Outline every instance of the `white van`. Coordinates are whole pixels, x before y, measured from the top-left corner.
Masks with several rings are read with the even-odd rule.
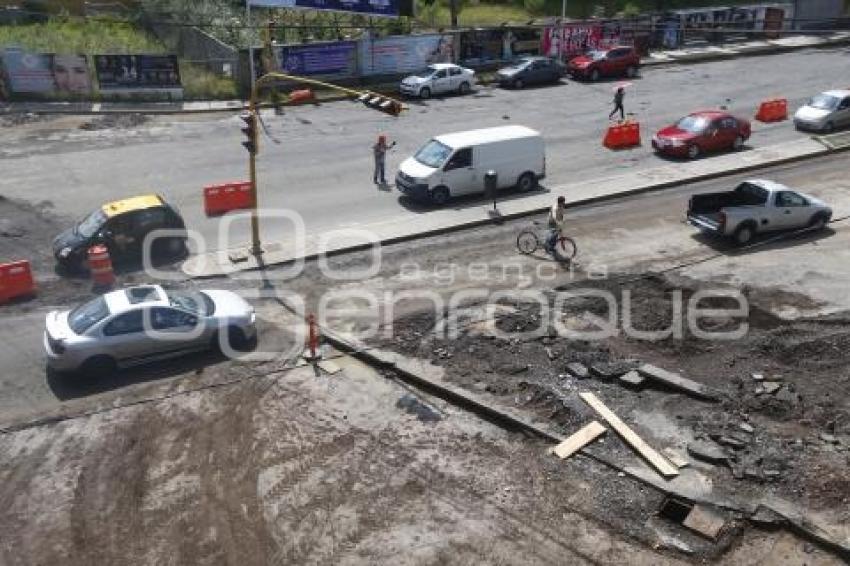
[[[484,182],[485,174],[491,170],[498,174],[498,188],[516,187],[520,191],[528,191],[537,187],[538,180],[545,177],[545,152],[543,139],[540,133],[527,127],[514,125],[452,133],[435,137],[421,147],[417,153],[403,162],[396,177],[396,186],[404,195],[444,205],[451,197],[485,192]]]

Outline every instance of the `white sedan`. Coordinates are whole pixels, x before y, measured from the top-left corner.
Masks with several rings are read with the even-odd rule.
[[[219,290],[189,291],[166,290],[157,285],[145,285],[111,292],[95,298],[69,311],[52,311],[47,315],[44,342],[49,367],[58,371],[77,371],[90,377],[107,375],[117,367],[180,356],[188,352],[230,345],[234,349],[243,347],[256,336],[254,308],[234,292]]]
[[[426,99],[436,94],[450,93],[467,94],[475,85],[475,74],[473,70],[448,63],[439,63],[430,65],[420,73],[406,77],[401,83],[399,89],[401,94]]]

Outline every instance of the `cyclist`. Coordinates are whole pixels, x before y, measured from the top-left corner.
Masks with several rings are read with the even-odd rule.
[[[546,251],[550,254],[554,254],[554,250],[557,240],[563,232],[566,225],[566,200],[564,196],[559,196],[556,203],[550,209],[548,220],[548,225],[550,229],[550,233],[547,239],[545,247]]]

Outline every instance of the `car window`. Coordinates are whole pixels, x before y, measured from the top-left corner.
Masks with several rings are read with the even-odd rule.
[[[166,293],[170,304],[174,307],[202,316],[209,316],[213,314],[215,310],[215,305],[208,295],[202,292],[180,291],[167,290]]]
[[[776,201],[778,206],[783,207],[796,207],[805,206],[809,203],[800,195],[790,191],[781,191],[777,193]]]
[[[96,234],[104,225],[107,219],[106,215],[100,208],[90,214],[77,225],[76,232],[85,238],[90,238]]]
[[[765,188],[749,182],[745,182],[738,185],[735,190],[741,197],[741,202],[745,204],[754,205],[763,205],[767,202],[768,192]]]
[[[176,309],[160,307],[152,309],[151,318],[152,327],[156,330],[164,330],[176,328],[194,327],[199,322],[196,316],[186,313]]]
[[[438,79],[443,78],[444,78],[448,75],[447,74],[445,69],[441,69],[435,73],[434,77]]]
[[[436,168],[441,167],[451,153],[451,149],[448,145],[443,144],[436,140],[429,140],[414,156],[415,160],[429,167]]]
[[[721,127],[724,129],[737,129],[738,125],[736,120],[733,118],[724,118],[721,123]]]
[[[455,152],[446,165],[444,169],[445,171],[467,167],[471,167],[472,163],[472,148],[463,148]]]
[[[459,68],[451,68],[450,70],[450,74],[453,76],[461,75],[462,73],[461,69]]]
[[[72,331],[79,335],[84,333],[95,324],[106,318],[109,314],[109,309],[104,297],[98,297],[79,306],[71,311],[68,318],[68,323]]]
[[[113,336],[140,332],[144,331],[142,311],[138,309],[120,315],[115,318],[106,325],[103,332],[105,336]]]
[[[808,105],[816,109],[833,110],[838,106],[840,99],[836,97],[822,93],[814,97],[810,100]]]
[[[708,120],[704,117],[691,115],[681,119],[676,125],[676,127],[682,130],[697,134],[703,132],[708,126]]]
[[[134,231],[133,227],[134,213],[125,213],[110,220],[107,225],[108,230],[112,232],[115,235],[131,235]]]
[[[839,108],[844,109],[850,108],[850,97],[846,97],[841,103],[839,107]]]
[[[166,214],[164,209],[160,208],[150,208],[136,212],[136,223],[138,227],[145,230],[149,230],[156,227],[160,227],[166,225]]]

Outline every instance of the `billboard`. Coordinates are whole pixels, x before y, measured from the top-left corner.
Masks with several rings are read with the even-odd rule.
[[[281,8],[296,8],[359,13],[367,15],[396,17],[401,16],[413,16],[413,0],[408,0],[247,0],[247,6]]]
[[[95,55],[94,59],[96,75],[101,91],[136,90],[170,90],[182,88],[181,83],[177,58],[173,55]]]
[[[33,53],[17,48],[5,48],[2,55],[3,66],[8,83],[9,90],[13,93],[62,94],[89,94],[91,90],[91,82],[86,55],[71,54]]]
[[[395,74],[404,73],[421,70],[429,64],[441,62],[452,62],[454,58],[454,35],[431,34],[429,35],[397,36],[373,39],[365,38],[361,40],[359,58],[361,75]]]
[[[280,63],[281,70],[285,73],[302,76],[318,76],[330,78],[347,78],[355,76],[357,72],[357,42],[353,41],[334,42],[281,46],[277,54],[277,59]]]
[[[595,24],[568,24],[561,27],[548,27],[544,29],[541,39],[541,54],[552,57],[562,56],[567,59],[581,54],[589,50],[611,47],[620,43],[620,27],[614,24]]]

